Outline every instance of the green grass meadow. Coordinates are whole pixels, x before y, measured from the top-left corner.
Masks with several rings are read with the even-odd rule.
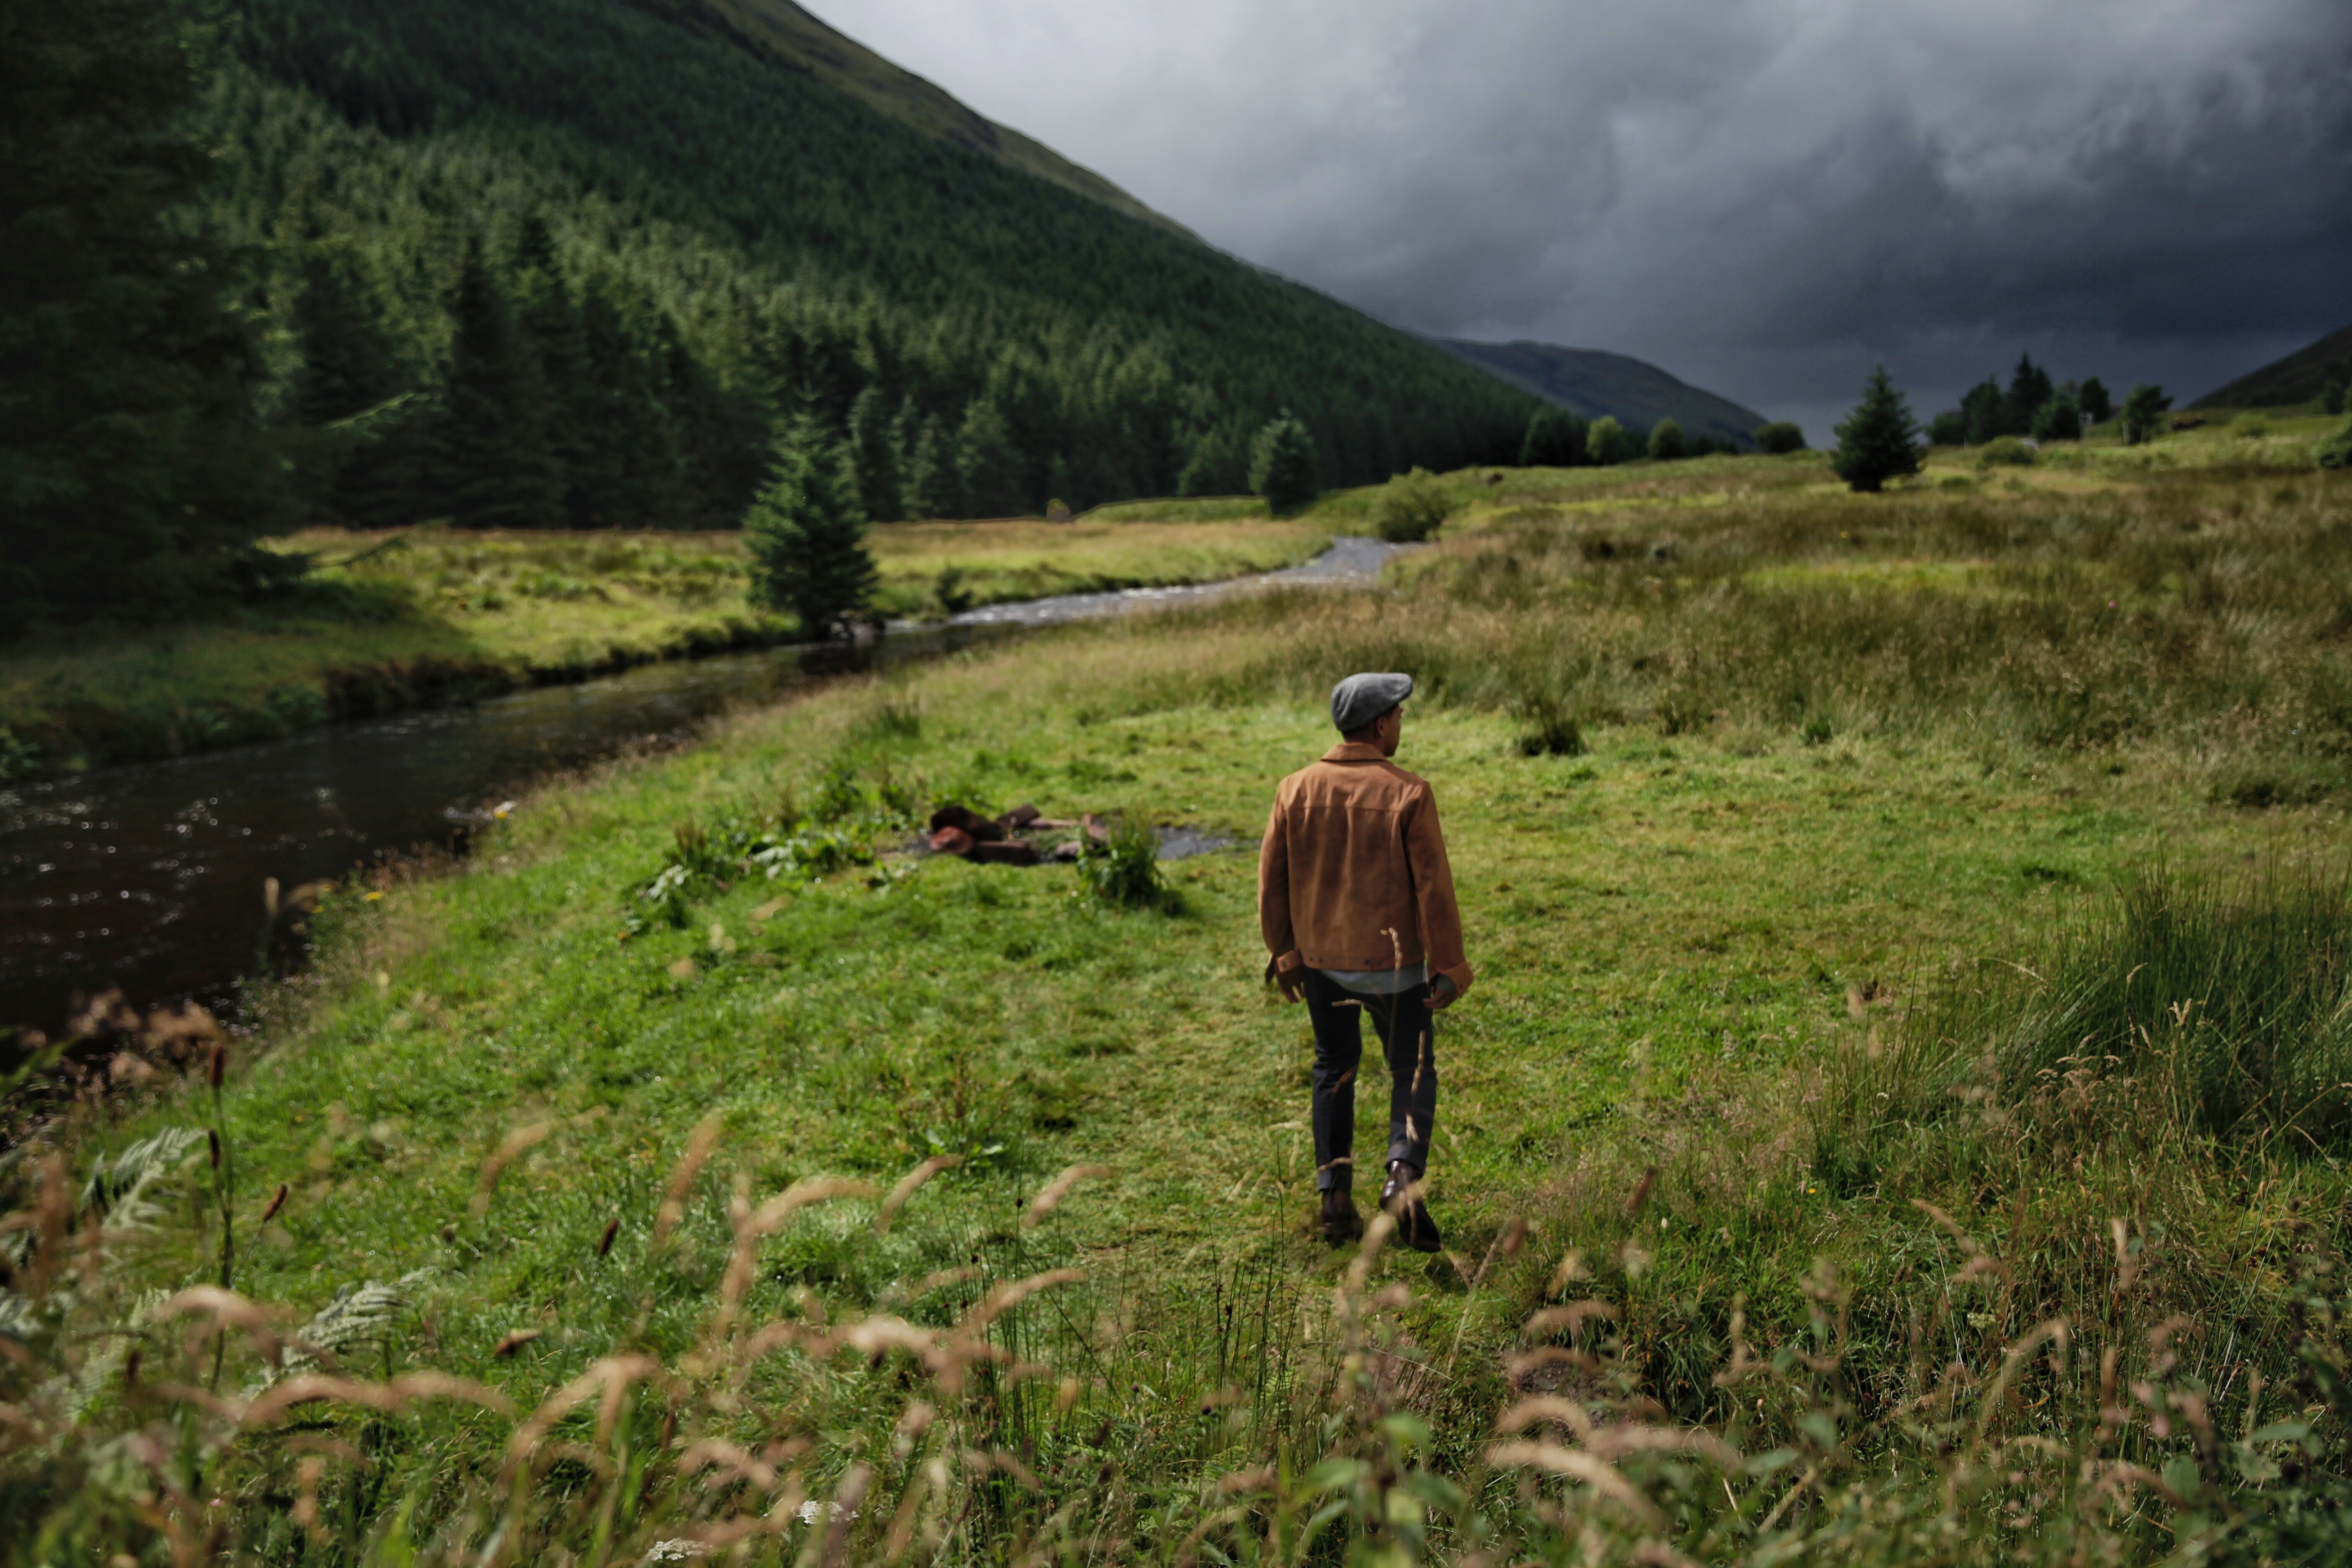
[[[1042,634],[738,716],[694,749],[545,784],[463,863],[384,873],[329,898],[311,969],[257,986],[220,1094],[162,1082],[124,1107],[68,1109],[12,1166],[26,1204],[9,1308],[29,1360],[6,1387],[26,1438],[0,1464],[8,1509],[33,1522],[0,1561],[594,1563],[1522,1563],[2321,1562],[2343,1544],[2345,1102],[2346,803],[2352,798],[2352,482],[2254,438],[2195,433],[2140,452],[2069,452],[1990,477],[1957,454],[1881,498],[1846,495],[1811,457],[1448,476],[1453,521],[1373,591],[1276,593]],[[1261,985],[1252,848],[1276,780],[1330,744],[1324,693],[1354,668],[1415,672],[1401,760],[1437,788],[1478,984],[1442,1018],[1432,1203],[1447,1250],[1328,1249],[1314,1234],[1307,1018]],[[1234,846],[1162,866],[1164,898],[1107,904],[1066,867],[997,868],[910,853],[915,820],[946,801],[1200,827]],[[173,1128],[212,1124],[228,1163],[188,1148],[88,1188],[94,1163]],[[222,1213],[234,1220],[233,1298],[172,1293],[221,1281]]]
[[[497,531],[425,528],[381,532],[310,529],[276,543],[318,563],[310,575],[280,602],[223,607],[217,617],[159,626],[89,626],[43,632],[0,648],[0,777],[156,757],[272,738],[336,718],[363,717],[675,658],[775,644],[798,635],[792,619],[751,604],[746,556],[739,532]],[[1217,520],[943,522],[878,525],[869,537],[881,574],[876,610],[893,618],[1058,594],[1207,582],[1298,563],[1327,547],[1332,531],[1310,520],[1270,520],[1260,505]]]

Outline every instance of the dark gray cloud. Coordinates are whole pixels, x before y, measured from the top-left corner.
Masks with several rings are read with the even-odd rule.
[[[1873,359],[1885,359],[1926,412],[2027,349],[2062,374],[2158,380],[2190,396],[2352,319],[2352,6],[2340,0],[1645,0],[1644,5],[1412,0],[822,0],[825,19],[1001,120],[1091,165],[1220,245],[1414,330],[1486,338],[1528,337],[1633,353],[1822,434]]]

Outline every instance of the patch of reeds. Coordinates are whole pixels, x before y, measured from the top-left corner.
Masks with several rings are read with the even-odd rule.
[[[2050,933],[2033,953],[1983,962],[1963,979],[1936,987],[1834,1087],[1842,1100],[1823,1157],[1832,1180],[1853,1186],[1873,1158],[1846,1142],[1865,1126],[1932,1123],[1961,1114],[1972,1095],[1999,1102],[2011,1114],[2048,1128],[2079,1122],[2099,1106],[2129,1103],[2129,1115],[2102,1122],[2102,1135],[2157,1149],[2190,1139],[2245,1151],[2339,1154],[2352,1140],[2352,887],[2340,873],[2282,867],[2236,878],[2160,868],[2145,870]]]

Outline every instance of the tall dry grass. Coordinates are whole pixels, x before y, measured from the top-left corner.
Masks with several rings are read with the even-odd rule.
[[[2154,1258],[2123,1231],[2084,1268],[2077,1310],[2039,1316],[2035,1234],[1983,1235],[1924,1205],[1951,1245],[1924,1288],[1946,1304],[1891,1347],[1870,1289],[1818,1265],[1796,1281],[1793,1321],[1757,1319],[1735,1298],[1704,1357],[1672,1365],[1634,1322],[1660,1218],[1685,1201],[1694,1159],[1737,1185],[1741,1168],[1690,1142],[1627,1184],[1591,1170],[1506,1226],[1439,1291],[1386,1267],[1391,1221],[1380,1216],[1332,1289],[1315,1289],[1273,1261],[1164,1286],[1150,1312],[1069,1262],[1016,1277],[961,1267],[893,1286],[871,1310],[843,1311],[818,1289],[772,1289],[764,1259],[827,1207],[874,1205],[852,1232],[875,1239],[952,1161],[926,1161],[884,1198],[861,1184],[819,1177],[763,1195],[735,1175],[715,1235],[693,1221],[725,1173],[716,1122],[692,1136],[633,1259],[642,1325],[534,1403],[436,1368],[408,1298],[421,1281],[371,1286],[300,1322],[223,1284],[144,1294],[135,1262],[205,1212],[202,1134],[131,1152],[83,1184],[54,1155],[28,1175],[33,1202],[6,1218],[10,1358],[0,1370],[0,1561],[458,1564],[667,1563],[1520,1563],[2131,1561],[2180,1550],[2207,1561],[2316,1561],[2348,1542],[2339,1424],[2351,1409],[2335,1258],[2293,1258],[2300,1384],[2284,1387],[2210,1352],[2227,1322],[2143,1312]],[[681,1271],[704,1279],[700,1327],[683,1343],[645,1335],[654,1296]],[[1096,1172],[1070,1169],[1025,1205],[1022,1233],[1044,1230]],[[1463,1330],[1481,1295],[1507,1305],[1516,1333],[1465,1351]],[[494,1195],[509,1151],[546,1132],[523,1128],[485,1165],[478,1192]],[[1666,1384],[1678,1373],[1704,1384],[1702,1415]],[[542,1331],[524,1328],[499,1348],[516,1354]]]
[[[2192,469],[2082,493],[1934,489],[1877,498],[1779,490],[1517,509],[1401,565],[1400,594],[1378,595],[1258,595],[1134,626],[1136,679],[1118,687],[1138,710],[1203,693],[1238,702],[1314,695],[1329,669],[1398,668],[1415,671],[1423,700],[1547,715],[1551,727],[1636,722],[1670,733],[1751,726],[1817,736],[1946,734],[2043,751],[2161,748],[2197,770],[2220,797],[2250,806],[2312,800],[2344,788],[2352,742],[2352,486],[2332,473],[2249,475]],[[1185,637],[1198,659],[1179,672],[1150,655],[1153,641]]]

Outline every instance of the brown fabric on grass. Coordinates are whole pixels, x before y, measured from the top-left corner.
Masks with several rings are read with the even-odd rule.
[[[1259,906],[1263,936],[1278,969],[1380,970],[1424,963],[1465,992],[1475,977],[1465,957],[1459,911],[1433,794],[1426,782],[1397,766],[1368,742],[1342,742],[1314,763],[1281,781],[1261,852]]]

